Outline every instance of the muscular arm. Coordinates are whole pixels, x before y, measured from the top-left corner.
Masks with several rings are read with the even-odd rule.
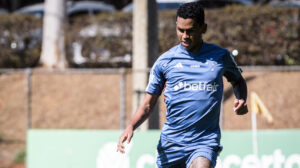
[[[129,125],[126,128],[122,134],[119,139],[119,142],[117,147],[117,151],[119,151],[122,153],[124,153],[125,152],[123,143],[127,140],[127,144],[128,143],[130,142],[133,135],[134,130],[138,127],[147,119],[151,112],[157,101],[158,97],[157,95],[153,95],[146,93],[145,97],[142,103],[134,114]]]
[[[231,82],[232,86],[233,86],[233,90],[236,98],[234,102],[234,110],[238,115],[242,115],[247,113],[248,111],[246,100],[247,100],[247,86],[245,81],[243,77],[241,77],[235,82]]]

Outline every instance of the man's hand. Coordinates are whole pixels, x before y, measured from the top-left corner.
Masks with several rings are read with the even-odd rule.
[[[128,126],[124,131],[120,137],[119,140],[117,147],[117,152],[125,153],[125,148],[123,143],[127,140],[127,144],[129,144],[133,135],[133,128],[132,126]]]
[[[127,139],[127,144],[129,144],[133,135],[134,130],[146,120],[150,114],[150,113],[155,105],[159,96],[147,93],[146,94],[143,101],[137,110],[134,114],[130,123],[124,131],[120,137],[119,140],[117,147],[117,152],[125,153],[125,148],[123,144]]]
[[[247,102],[246,104],[245,100],[241,99],[235,99],[234,102],[234,109],[233,107],[234,113],[235,111],[237,115],[243,115],[247,113],[248,111]]]

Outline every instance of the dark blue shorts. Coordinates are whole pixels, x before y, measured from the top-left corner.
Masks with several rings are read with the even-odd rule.
[[[194,159],[198,157],[204,157],[208,159],[209,159],[213,166],[214,168],[216,164],[217,157],[222,148],[221,146],[211,146],[195,144],[180,144],[171,142],[161,139],[160,139],[159,143],[157,146],[158,155],[157,160],[157,166],[160,168],[188,168],[191,164]]]

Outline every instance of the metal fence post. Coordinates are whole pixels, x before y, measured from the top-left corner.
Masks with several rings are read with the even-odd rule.
[[[224,104],[224,96],[222,96],[221,105],[220,115],[219,120],[219,124],[221,131],[224,127],[224,106],[223,108]]]
[[[120,127],[121,129],[125,129],[126,112],[126,72],[125,68],[121,68],[120,71],[120,79],[121,77],[120,86]]]
[[[27,87],[27,91],[26,89],[27,93],[27,129],[30,129],[31,127],[31,80],[32,70],[33,69],[29,68],[27,69],[26,70]]]

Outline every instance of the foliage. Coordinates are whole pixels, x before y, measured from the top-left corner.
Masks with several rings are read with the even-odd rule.
[[[24,163],[26,158],[26,151],[25,150],[21,150],[21,151],[17,153],[14,159],[14,163]]]
[[[240,52],[236,59],[239,65],[285,65],[300,64],[300,9],[292,8],[274,8],[266,6],[235,6],[228,6],[225,8],[212,9],[206,11],[206,21],[208,25],[208,29],[203,37],[205,41],[219,45],[230,50],[231,51],[236,49]],[[160,24],[167,25],[160,29],[160,43],[161,41],[160,48],[164,51],[174,45],[174,42],[168,40],[176,38],[174,21],[175,12],[161,15],[161,19]],[[173,21],[168,23],[166,20]],[[171,35],[170,31],[175,32]]]
[[[294,60],[293,64],[300,64],[300,40],[299,42],[300,34],[300,9],[286,8],[274,8],[267,6],[243,7],[245,6],[230,6],[220,10],[212,11],[208,11],[207,15],[209,19],[208,23],[213,30],[209,30],[206,37],[208,41],[213,41],[223,47],[230,49],[238,49],[240,53],[237,60],[239,64],[246,65],[259,65],[288,64],[290,59]],[[227,17],[218,17],[220,16],[229,16]]]
[[[210,43],[214,43],[231,51],[237,48],[239,55],[235,58],[239,65],[300,65],[300,8],[277,8],[266,6],[238,6],[234,5],[223,8],[211,9],[206,9],[206,21],[208,25],[208,30],[203,36],[204,40]],[[122,66],[131,67],[132,43],[132,13],[115,12],[113,13],[103,13],[93,16],[84,16],[70,19],[65,25],[66,35],[66,45],[67,59],[71,67],[118,67]],[[19,68],[37,66],[39,59],[41,50],[42,28],[42,20],[29,15],[12,15],[0,15],[0,67]],[[176,36],[175,26],[176,18],[176,11],[159,11],[158,25],[159,53],[161,54],[169,49],[178,43]],[[77,63],[75,57],[80,57],[82,62]]]
[[[41,25],[41,19],[36,18],[30,15],[5,14],[0,14],[0,49],[1,49],[0,56],[0,67],[11,68],[17,68],[32,67],[38,64],[39,56],[41,49],[41,36],[42,32]]]
[[[83,17],[72,20],[72,24],[67,27],[68,32],[66,40],[67,48],[67,59],[71,65],[76,66],[76,64],[73,60],[76,50],[74,47],[82,46],[80,54],[88,61],[82,66],[89,67],[109,67],[130,66],[131,64],[130,60],[124,60],[124,57],[131,54],[132,50],[132,17],[131,13],[125,13],[117,12],[112,14],[110,13],[102,13],[95,17]],[[77,46],[73,46],[76,42]]]

